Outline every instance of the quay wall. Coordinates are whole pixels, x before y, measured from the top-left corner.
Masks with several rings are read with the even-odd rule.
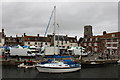
[[[87,64],[91,64],[92,62],[96,62],[96,64],[116,64],[118,60],[98,60],[100,61],[93,60],[89,61],[91,60],[87,61],[83,61],[85,60],[79,61],[81,60],[76,60],[76,62],[83,64],[81,65]],[[17,65],[23,62],[23,61],[9,60],[4,61],[6,60],[2,61],[0,61],[0,65]],[[40,62],[42,61],[37,61]],[[38,62],[33,62],[36,63]]]

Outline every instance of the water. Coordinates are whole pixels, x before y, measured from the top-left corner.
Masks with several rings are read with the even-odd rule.
[[[120,65],[116,64],[110,64],[108,65],[100,66],[88,67],[90,66],[82,68],[81,70],[76,72],[70,73],[54,74],[47,73],[43,73],[37,72],[39,71],[35,68],[31,68],[27,69],[23,68],[18,68],[15,66],[3,66],[2,69],[2,77],[5,78],[118,78],[120,75],[119,76],[120,72],[119,74],[120,70]]]

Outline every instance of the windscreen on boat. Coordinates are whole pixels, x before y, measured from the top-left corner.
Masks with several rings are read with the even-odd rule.
[[[68,64],[74,64],[76,63],[68,59],[64,60],[62,60]]]

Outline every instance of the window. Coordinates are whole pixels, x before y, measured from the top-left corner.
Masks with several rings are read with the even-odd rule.
[[[47,45],[47,42],[44,44]]]
[[[37,38],[34,39],[37,40]]]
[[[90,41],[92,41],[92,38],[90,38]]]
[[[112,37],[115,37],[115,34],[112,34]]]
[[[97,46],[97,43],[94,43],[94,46]]]
[[[105,46],[106,47],[108,47],[106,43]]]
[[[1,44],[1,40],[0,38],[0,42]]]
[[[88,31],[88,28],[86,28],[86,31]]]
[[[93,50],[97,52],[97,48],[93,48],[95,49]]]
[[[84,46],[87,46],[86,42],[85,44],[84,42]]]
[[[37,44],[40,45],[40,43]]]
[[[113,47],[117,47],[117,44],[113,44]]]
[[[42,43],[41,41],[40,46],[43,46],[43,42]]]
[[[96,38],[96,41],[98,41],[98,38]]]
[[[75,40],[72,40],[73,43]]]
[[[59,45],[59,41],[57,41],[57,45]]]
[[[30,42],[27,43],[30,44]]]
[[[37,43],[38,42],[35,42],[35,46]]]
[[[77,42],[77,40],[74,41]]]
[[[65,41],[66,43],[67,45],[67,41]]]
[[[30,38],[27,39],[30,40]]]
[[[19,39],[22,41],[23,39],[24,38]]]
[[[67,46],[67,49],[69,49],[69,46]]]
[[[62,40],[61,45],[63,45],[63,41]]]
[[[91,43],[89,43],[89,46],[91,46]]]

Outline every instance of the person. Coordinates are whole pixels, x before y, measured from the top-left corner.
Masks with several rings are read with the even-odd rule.
[[[26,60],[24,60],[24,65],[26,65]]]
[[[106,57],[107,55],[107,60],[109,58],[109,54],[107,52]]]
[[[7,60],[7,54],[5,54],[5,60]]]

